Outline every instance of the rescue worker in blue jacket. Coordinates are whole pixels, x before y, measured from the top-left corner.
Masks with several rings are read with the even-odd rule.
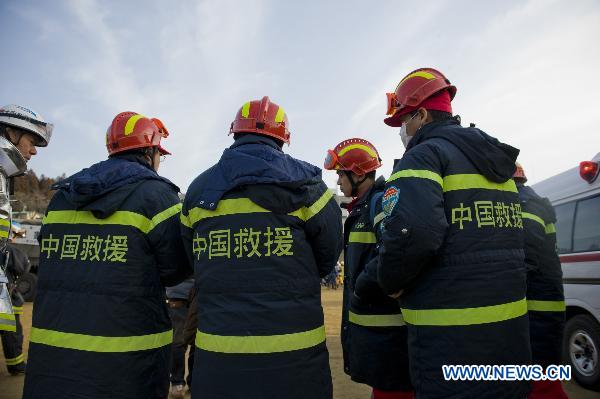
[[[518,193],[512,177],[518,150],[505,144],[475,128],[463,128],[452,114],[451,101],[457,90],[437,69],[423,68],[412,72],[402,79],[394,93],[388,94],[388,125],[400,128],[400,136],[406,148],[403,158],[397,163],[386,185],[382,200],[385,217],[377,270],[379,282],[385,293],[399,298],[403,316],[408,326],[408,342],[411,374],[416,396],[421,399],[440,398],[477,398],[512,399],[525,397],[529,385],[527,381],[445,381],[442,365],[527,365],[531,361],[525,288],[525,272],[523,246],[523,227]]]
[[[327,170],[336,170],[338,177],[338,184],[344,196],[354,199],[349,203],[342,205],[348,210],[349,214],[344,224],[344,254],[345,270],[341,336],[344,359],[344,370],[354,381],[367,384],[373,388],[372,398],[400,399],[413,398],[408,366],[407,333],[397,301],[384,294],[378,284],[376,274],[370,277],[363,273],[366,264],[376,257],[380,223],[383,218],[381,199],[385,183],[384,177],[375,178],[376,169],[381,166],[381,160],[376,149],[369,141],[359,138],[353,138],[342,141],[332,150],[328,150],[324,166]],[[362,285],[360,295],[356,289],[358,280],[362,281]]]
[[[187,191],[181,217],[184,241],[188,255],[194,264],[199,317],[191,397],[205,399],[272,398],[301,399],[332,399],[332,386],[320,293],[320,278],[330,273],[337,261],[342,248],[341,212],[330,191],[322,181],[320,169],[283,153],[282,145],[290,140],[289,123],[284,110],[265,96],[261,100],[249,101],[242,106],[231,125],[230,132],[234,134],[235,143],[224,152],[219,162],[196,178]]]
[[[561,265],[557,250],[555,222],[556,218],[554,209],[548,199],[540,197],[531,187],[525,185],[527,178],[521,165],[517,162],[514,177],[516,183],[521,204],[524,230],[525,252],[525,260],[527,271],[527,303],[529,315],[530,340],[533,364],[540,365],[545,368],[551,365],[561,364],[562,350],[566,311],[563,286]],[[546,381],[532,381],[532,389],[527,398],[534,399],[566,399],[568,395],[564,391],[561,381]]]
[[[157,174],[161,155],[169,154],[161,145],[161,139],[169,134],[161,122],[133,112],[122,112],[115,117],[107,132],[106,140],[109,159],[95,164],[56,184],[56,192],[48,207],[40,234],[40,262],[38,274],[38,291],[34,307],[28,362],[23,398],[89,398],[166,399],[169,387],[169,358],[173,332],[166,305],[165,286],[176,285],[192,273],[184,251],[178,220],[181,207],[176,186]]]

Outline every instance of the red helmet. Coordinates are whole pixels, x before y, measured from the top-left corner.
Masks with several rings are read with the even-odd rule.
[[[522,166],[519,162],[516,162],[516,169],[513,175],[513,179],[517,180],[515,181],[520,181],[524,183],[527,181],[527,178],[525,174],[524,170]]]
[[[106,144],[109,155],[111,155],[133,149],[157,146],[161,154],[166,155],[170,155],[170,153],[160,145],[161,139],[169,136],[168,131],[159,119],[155,118],[151,119],[134,112],[122,112],[114,118],[106,133]]]
[[[289,144],[290,140],[289,122],[285,111],[278,105],[269,101],[269,96],[265,96],[260,100],[255,100],[247,102],[241,107],[230,127],[230,134],[235,133],[253,133],[267,136],[275,138]]]
[[[398,127],[402,124],[394,123],[399,116],[409,113],[416,109],[426,100],[445,90],[448,92],[450,97],[448,102],[453,100],[457,90],[442,73],[432,68],[420,68],[410,73],[401,80],[397,86],[394,93],[386,93],[388,105],[387,114],[391,116],[385,119],[385,124]]]
[[[332,150],[328,150],[324,165],[325,169],[330,170],[343,170],[350,171],[360,176],[364,175],[375,170],[381,166],[381,160],[375,147],[369,141],[359,138],[346,139],[340,143]]]

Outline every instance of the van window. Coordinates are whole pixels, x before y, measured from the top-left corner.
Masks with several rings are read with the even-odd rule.
[[[600,196],[590,198],[578,201],[573,238],[573,250],[576,252],[591,251],[600,251]]]
[[[556,228],[556,234],[558,250],[559,254],[568,253],[572,251],[572,242],[573,222],[575,207],[575,202],[555,206],[555,210],[557,219]]]

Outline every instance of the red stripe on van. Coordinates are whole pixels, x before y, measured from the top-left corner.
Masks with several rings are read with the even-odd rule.
[[[585,254],[561,255],[559,256],[561,263],[572,263],[581,262],[600,261],[600,252],[597,253]]]

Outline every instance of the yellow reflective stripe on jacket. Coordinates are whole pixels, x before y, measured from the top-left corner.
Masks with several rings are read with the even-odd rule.
[[[212,210],[209,210],[197,207],[190,209],[190,210],[187,216],[181,214],[181,223],[190,228],[198,221],[209,218],[214,217],[237,214],[258,213],[268,213],[270,211],[256,204],[248,198],[236,198],[234,199],[224,199],[219,201],[216,209]]]
[[[321,326],[315,329],[303,332],[287,334],[263,336],[223,336],[197,331],[195,343],[197,347],[203,350],[220,353],[253,354],[275,353],[293,351],[313,347],[325,341],[325,327]]]
[[[13,314],[0,313],[0,331],[7,331],[16,332],[16,322],[15,318]]]
[[[129,211],[117,211],[105,219],[96,218],[91,211],[77,211],[73,210],[51,211],[43,218],[43,224],[82,224],[105,225],[120,225],[134,227],[147,234],[159,224],[170,217],[179,214],[182,205],[178,203],[157,214],[151,219],[137,213]]]
[[[369,244],[376,243],[376,237],[375,233],[371,232],[350,232],[349,237],[349,243],[362,243]]]
[[[349,310],[349,321],[354,324],[366,327],[397,327],[406,325],[406,324],[401,313],[396,314],[370,315],[357,314]]]
[[[24,362],[24,355],[22,354],[14,358],[6,358],[5,361],[7,366],[14,366]]]
[[[23,307],[21,306],[13,306],[13,310],[15,315],[19,315],[23,314]]]
[[[328,188],[325,191],[317,201],[308,207],[303,207],[293,212],[289,213],[290,216],[295,216],[306,222],[311,218],[318,214],[325,206],[329,200],[333,198],[333,194]]]
[[[556,301],[534,300],[527,300],[527,307],[529,311],[552,312],[562,312],[566,311],[566,306],[564,301]]]
[[[534,214],[526,212],[522,212],[522,218],[524,218],[532,220],[538,223],[543,227],[546,234],[551,234],[556,233],[556,229],[554,224],[550,223],[546,224],[542,218]]]
[[[536,215],[528,212],[522,212],[522,218],[528,219],[534,221],[538,223],[545,229],[545,223],[543,219]]]
[[[431,309],[417,310],[401,308],[405,322],[412,325],[433,326],[455,326],[483,324],[504,321],[522,316],[527,313],[527,304],[524,298],[522,300],[504,304],[472,308],[452,309]]]
[[[432,180],[442,186],[443,182],[442,178],[439,174],[432,171],[426,170],[418,170],[409,169],[405,170],[401,170],[391,175],[387,181],[389,183],[400,178],[419,178]]]
[[[9,237],[10,229],[10,221],[6,219],[0,219],[0,238],[7,238]]]
[[[63,332],[32,327],[30,337],[30,342],[56,347],[85,351],[110,353],[127,352],[155,349],[171,344],[173,335],[173,330],[169,330],[164,332],[138,336],[113,337],[89,335]]]
[[[479,174],[456,174],[443,177],[443,191],[445,192],[470,189],[485,189],[503,191],[518,193],[516,185],[512,179],[510,179],[503,183],[496,183],[489,180],[484,176]]]

